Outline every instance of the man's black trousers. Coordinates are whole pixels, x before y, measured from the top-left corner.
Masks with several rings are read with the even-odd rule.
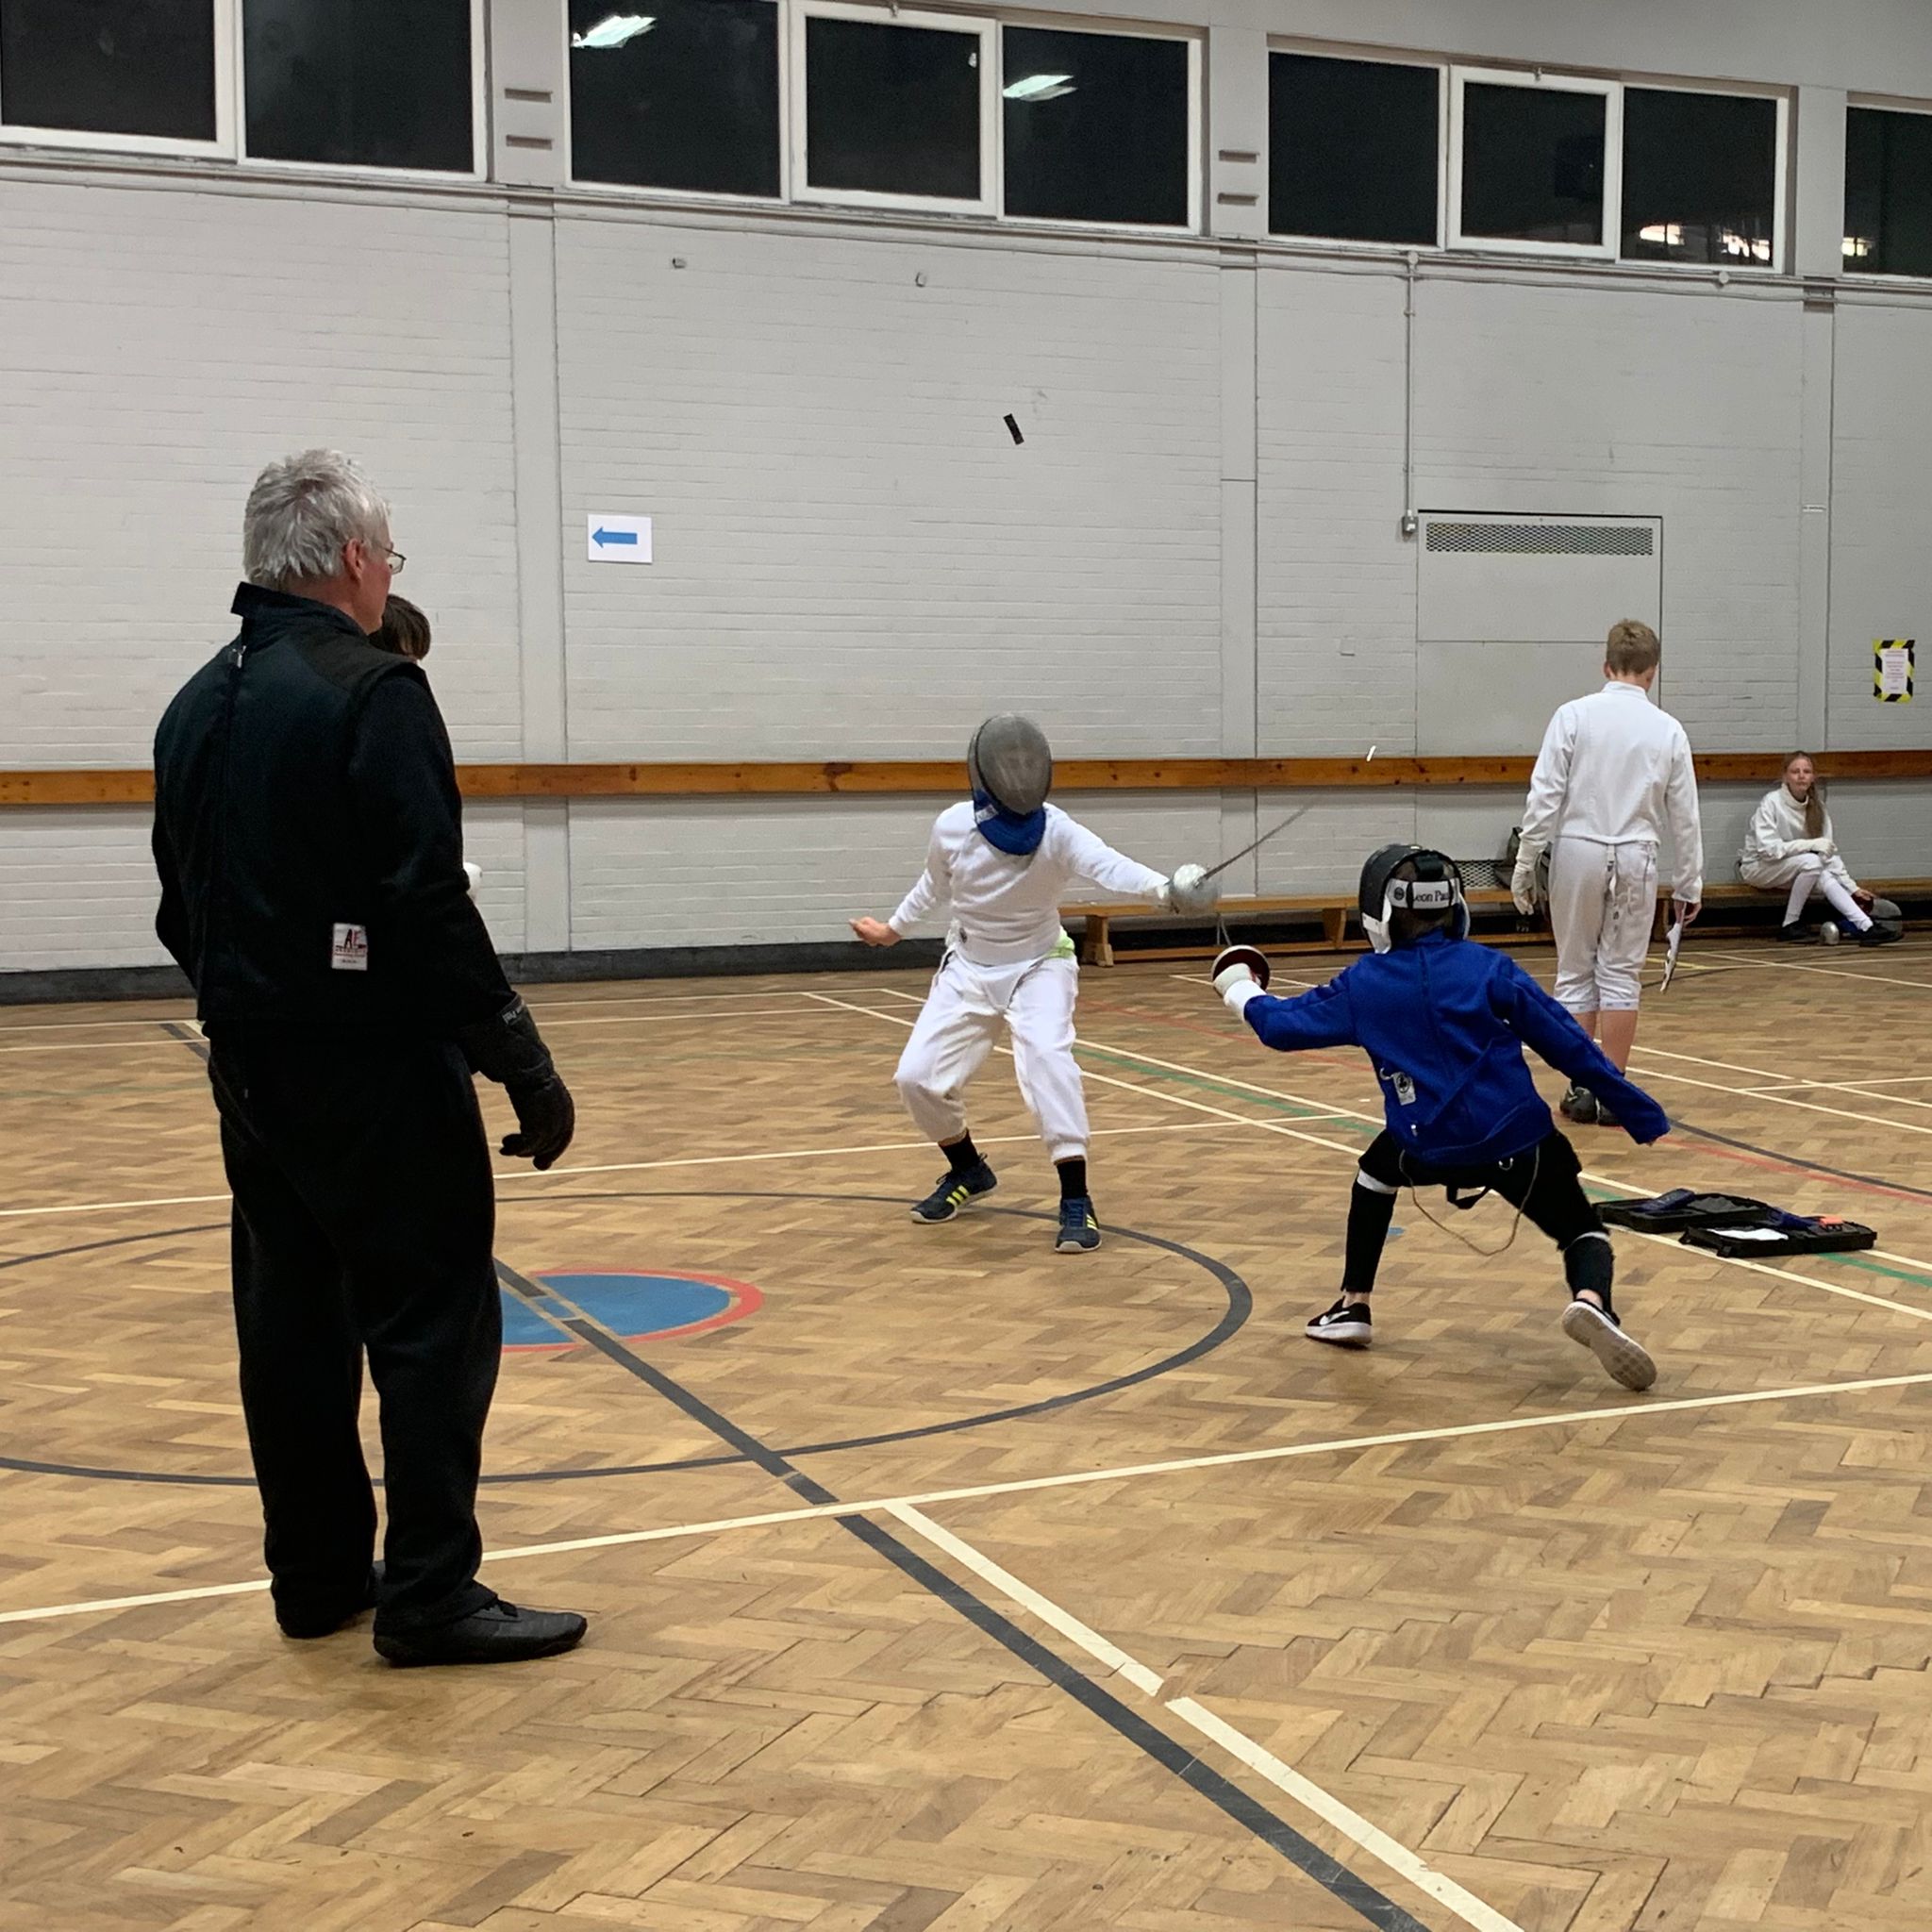
[[[364,1354],[379,1398],[387,1524],[377,1628],[421,1627],[454,1621],[491,1601],[476,1577],[482,1544],[475,1512],[482,1437],[501,1356],[501,1313],[492,1260],[494,1205],[489,1151],[471,1074],[456,1047],[439,1042],[306,1036],[225,1023],[212,1029],[210,1065],[233,1202],[233,1285],[244,1414],[266,1524],[265,1551],[277,1612],[305,1615],[352,1609],[367,1591],[376,1508],[357,1424]]]

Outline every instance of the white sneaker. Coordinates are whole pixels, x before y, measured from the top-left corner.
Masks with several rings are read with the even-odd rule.
[[[1635,1391],[1650,1388],[1657,1376],[1655,1363],[1640,1343],[1624,1331],[1615,1315],[1577,1297],[1568,1304],[1561,1318],[1562,1330],[1569,1339],[1592,1352],[1609,1375],[1619,1384]]]

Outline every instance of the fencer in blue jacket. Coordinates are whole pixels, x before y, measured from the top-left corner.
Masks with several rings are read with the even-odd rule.
[[[1341,1294],[1305,1330],[1312,1339],[1359,1348],[1372,1340],[1370,1300],[1400,1188],[1442,1187],[1454,1206],[1469,1206],[1491,1190],[1557,1242],[1572,1297],[1561,1321],[1566,1336],[1591,1350],[1613,1378],[1631,1389],[1648,1388],[1657,1376],[1651,1357],[1622,1325],[1612,1305],[1613,1257],[1608,1235],[1581,1188],[1576,1155],[1532,1082],[1522,1050],[1524,1045],[1604,1102],[1604,1111],[1641,1144],[1667,1134],[1670,1122],[1655,1101],[1620,1073],[1569,1014],[1504,953],[1468,941],[1468,911],[1457,868],[1440,853],[1396,844],[1373,854],[1362,872],[1359,909],[1374,951],[1326,984],[1291,1000],[1266,995],[1267,961],[1251,947],[1231,947],[1216,960],[1215,988],[1266,1044],[1283,1052],[1354,1044],[1367,1051],[1383,1092],[1386,1127],[1362,1156],[1351,1194]]]

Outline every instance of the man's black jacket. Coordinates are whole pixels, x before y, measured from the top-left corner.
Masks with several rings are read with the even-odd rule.
[[[197,989],[199,1016],[210,1023],[245,1018],[297,1027],[440,1038],[499,1014],[513,998],[461,870],[460,806],[448,736],[421,669],[371,644],[347,615],[321,603],[244,584],[232,606],[242,621],[240,637],[182,687],[157,731],[154,853],[163,890],[157,932]]]

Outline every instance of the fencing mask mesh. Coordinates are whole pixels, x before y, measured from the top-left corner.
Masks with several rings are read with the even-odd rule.
[[[968,767],[979,830],[1001,851],[1029,855],[1040,843],[1045,825],[1044,805],[1053,781],[1053,759],[1045,735],[1031,720],[1015,714],[999,714],[986,720],[974,736],[968,751]]]

